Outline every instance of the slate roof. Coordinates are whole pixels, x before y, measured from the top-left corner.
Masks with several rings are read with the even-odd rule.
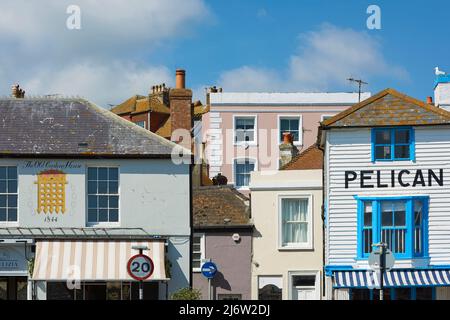
[[[280,170],[306,170],[323,169],[323,152],[319,149],[317,145],[313,145],[308,148],[293,158],[290,162],[283,166]]]
[[[194,228],[211,227],[225,227],[246,226],[251,227],[250,214],[249,199],[230,186],[209,186],[205,187],[198,187],[193,189],[193,204]],[[225,219],[230,219],[230,221],[226,223]]]
[[[401,93],[393,89],[389,88],[339,113],[333,117],[326,120],[321,123],[321,128],[324,129],[336,127],[365,127],[386,126],[409,125],[431,125],[450,124],[450,112],[447,111]]]
[[[175,144],[128,121],[107,110],[95,105],[84,99],[66,98],[41,98],[9,99],[0,99],[0,156],[37,156],[112,157],[136,157],[165,158],[169,157]]]

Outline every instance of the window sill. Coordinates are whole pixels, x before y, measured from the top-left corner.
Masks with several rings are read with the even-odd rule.
[[[378,163],[395,162],[408,162],[413,163],[416,161],[413,159],[382,159],[378,159],[376,160],[371,160],[373,161],[371,162],[376,164],[378,161]]]
[[[298,146],[303,146],[303,143],[299,141],[294,141],[293,144],[295,146],[300,147]],[[281,141],[280,140],[279,145],[282,145],[283,143],[283,141]]]
[[[413,261],[428,260],[430,259],[429,256],[417,257],[395,257],[395,255],[394,254],[395,260],[408,261],[406,260]],[[369,257],[358,257],[354,259],[356,260],[354,261],[368,261]]]
[[[278,251],[309,251],[314,250],[313,246],[309,244],[308,245],[296,246],[290,246],[278,247]]]
[[[99,222],[97,223],[90,222],[86,223],[86,225],[87,228],[104,227],[116,227],[120,226],[120,222]]]
[[[253,146],[258,146],[257,142],[234,142],[234,146],[242,147]]]
[[[19,227],[19,222],[17,221],[0,221],[0,226],[15,227]]]

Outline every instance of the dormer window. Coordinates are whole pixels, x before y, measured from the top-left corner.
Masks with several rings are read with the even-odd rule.
[[[400,127],[398,128],[382,128],[372,129],[372,161],[395,161],[414,160],[414,130],[411,128]]]

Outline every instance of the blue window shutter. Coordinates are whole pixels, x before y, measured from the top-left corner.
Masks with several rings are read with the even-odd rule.
[[[363,201],[359,200],[357,200],[357,256],[358,258],[362,258],[364,257],[363,246],[363,235],[362,237],[363,229],[364,218],[363,207]]]
[[[373,164],[375,161],[375,133],[376,129],[372,128],[371,133],[371,160]]]
[[[414,253],[412,248],[414,241],[414,202],[412,199],[408,199],[406,203],[406,227],[407,225],[405,240],[405,247],[406,245],[405,255],[408,257],[413,257]]]

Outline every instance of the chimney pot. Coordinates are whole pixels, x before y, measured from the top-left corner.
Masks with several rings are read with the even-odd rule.
[[[185,87],[185,70],[181,69],[177,69],[176,72],[176,88],[179,89],[184,89]]]
[[[280,153],[280,167],[282,167],[288,163],[298,154],[298,150],[296,146],[293,143],[293,137],[291,133],[289,132],[284,132],[283,135],[283,143],[279,145]]]
[[[428,96],[427,99],[427,104],[433,105],[433,98],[430,96]]]
[[[289,132],[284,132],[283,135],[283,143],[286,144],[292,144],[293,140],[293,137],[291,133]]]
[[[17,98],[24,98],[25,92],[24,90],[20,88],[19,84],[16,84],[12,86],[12,97]]]

